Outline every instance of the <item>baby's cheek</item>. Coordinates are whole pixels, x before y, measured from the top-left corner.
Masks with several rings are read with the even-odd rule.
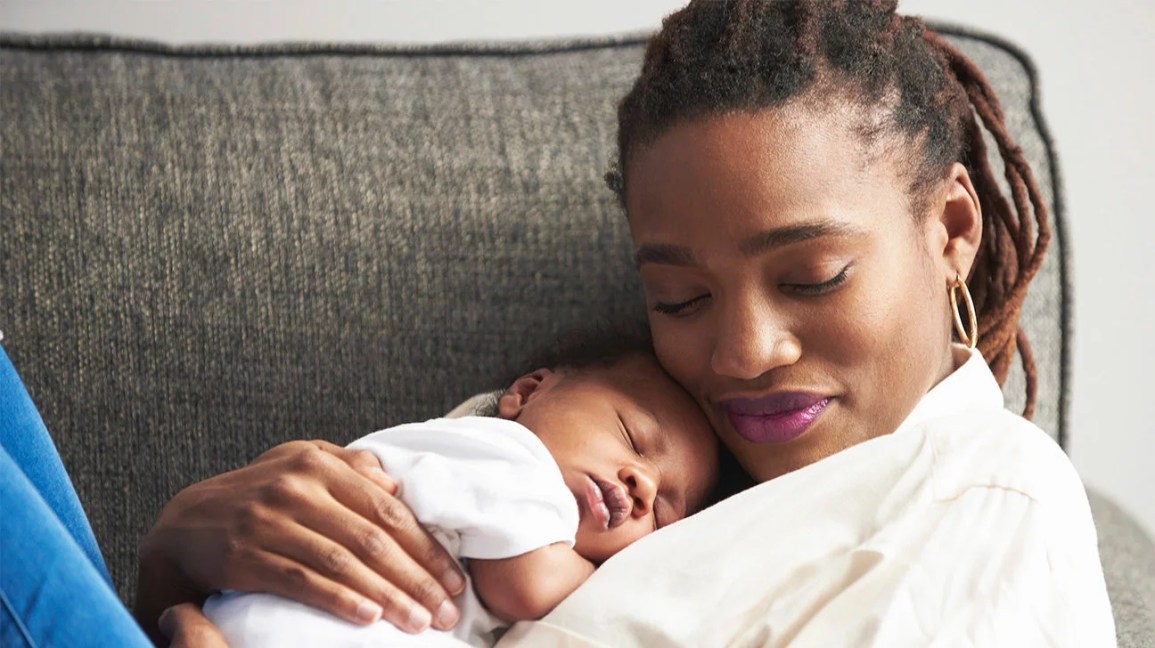
[[[618,529],[619,533],[615,541],[615,547],[612,553],[617,553],[637,541],[655,531],[653,519],[650,515],[630,521]]]
[[[613,553],[605,544],[605,532],[586,528],[583,524],[577,531],[574,549],[578,554],[594,563],[601,563]]]

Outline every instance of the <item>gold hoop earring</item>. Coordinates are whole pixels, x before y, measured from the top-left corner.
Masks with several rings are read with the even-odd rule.
[[[969,349],[974,349],[977,345],[978,331],[977,316],[969,289],[957,271],[954,283],[949,290],[949,296],[955,330],[960,340]],[[964,327],[959,311],[956,291],[961,291],[967,311],[969,327]]]

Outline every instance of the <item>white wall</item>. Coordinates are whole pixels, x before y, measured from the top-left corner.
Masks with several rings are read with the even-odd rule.
[[[1155,76],[1147,68],[1155,58],[1155,8],[1144,0],[1102,0],[1098,2],[1061,3],[1045,0],[906,0],[903,10],[970,25],[1015,41],[1034,57],[1041,79],[1043,108],[1055,137],[1066,182],[1075,278],[1074,305],[1075,329],[1071,455],[1084,480],[1132,512],[1155,536],[1155,423],[1142,409],[1153,397],[1147,368],[1155,359],[1155,258],[1147,253],[1155,244],[1155,216],[1151,207],[1150,153],[1154,148]],[[228,1],[0,0],[0,30],[105,32],[174,42],[320,40],[430,42],[467,39],[525,38],[606,33],[656,28],[662,16],[682,4],[681,0],[378,0],[373,2],[290,0],[238,0]]]

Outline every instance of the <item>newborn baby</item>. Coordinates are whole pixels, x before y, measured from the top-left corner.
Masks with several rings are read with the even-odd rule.
[[[398,494],[420,521],[461,563],[471,582],[456,600],[462,619],[451,633],[430,629],[416,635],[407,634],[385,621],[359,627],[304,605],[274,595],[231,592],[209,598],[204,610],[234,648],[301,645],[350,646],[491,646],[511,622],[541,618],[593,574],[597,565],[638,539],[705,506],[718,474],[718,448],[712,429],[693,399],[662,370],[647,345],[613,355],[560,363],[522,375],[501,393],[490,398],[483,416],[437,419],[385,429],[357,440],[348,447],[372,451],[399,485]]]

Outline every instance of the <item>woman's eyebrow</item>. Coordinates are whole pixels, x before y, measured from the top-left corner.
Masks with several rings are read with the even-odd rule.
[[[686,247],[667,244],[643,244],[635,251],[635,264],[638,268],[647,263],[681,266],[688,266],[693,265],[693,257],[690,249]]]
[[[777,248],[796,243],[821,237],[836,236],[844,237],[865,235],[865,231],[855,226],[842,222],[826,220],[781,227],[766,231],[749,237],[741,242],[739,248],[744,256],[750,257],[758,256]]]
[[[848,237],[866,235],[866,230],[840,221],[824,220],[781,227],[759,233],[747,238],[740,243],[739,248],[743,255],[749,257],[759,256],[779,247],[817,238],[832,236]],[[635,263],[637,267],[650,263],[679,266],[689,266],[694,264],[693,255],[689,247],[666,244],[645,244],[638,247],[635,253]]]

